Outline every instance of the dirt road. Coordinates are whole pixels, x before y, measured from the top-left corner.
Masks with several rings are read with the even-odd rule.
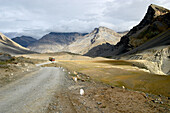
[[[46,111],[49,104],[55,92],[64,86],[64,76],[65,74],[61,69],[53,67],[43,67],[38,71],[25,76],[19,80],[12,83],[1,88],[0,89],[0,113],[25,113],[32,112],[41,113]]]

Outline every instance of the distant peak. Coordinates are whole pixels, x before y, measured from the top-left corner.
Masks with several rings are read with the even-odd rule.
[[[98,33],[101,32],[112,32],[117,33],[115,31],[106,27],[102,26],[99,27],[94,29],[92,32]]]
[[[48,34],[80,34],[77,32],[51,32]]]

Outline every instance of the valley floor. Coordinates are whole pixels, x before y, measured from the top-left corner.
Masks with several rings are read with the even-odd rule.
[[[95,59],[87,57],[75,55],[61,55],[49,54],[39,55],[33,54],[35,55],[25,55],[25,57],[36,58],[43,60],[47,60],[49,56],[55,56],[57,63],[47,64],[40,68],[35,68],[29,73],[22,72],[19,74],[24,76],[17,80],[7,84],[2,85],[0,89],[0,110],[4,112],[16,111],[17,112],[46,112],[55,113],[59,112],[66,113],[72,113],[79,112],[77,113],[96,112],[104,112],[108,113],[117,112],[142,112],[146,113],[151,112],[170,112],[169,87],[169,76],[165,76],[155,75],[148,73],[147,71],[134,66],[132,61],[121,61],[111,60],[103,58],[95,58]],[[85,93],[82,97],[80,94],[80,89],[84,89]],[[73,77],[76,77],[78,74],[78,81],[76,82],[73,81]],[[123,85],[126,88],[122,88]],[[157,96],[152,94],[157,94]]]
[[[169,105],[168,107],[169,102],[167,98],[163,97],[151,97],[151,95],[147,95],[144,93],[125,89],[104,84],[99,82],[96,82],[91,79],[87,76],[81,73],[79,73],[78,81],[76,82],[73,81],[72,77],[75,77],[74,73],[72,73],[67,75],[66,78],[66,82],[63,89],[56,93],[52,101],[49,105],[48,110],[47,112],[52,113],[60,112],[65,113],[76,113],[74,112],[81,113],[110,113],[117,112],[115,113],[130,112],[141,112],[146,113],[165,112],[169,112]],[[85,93],[82,97],[80,94],[80,89],[84,89]],[[165,103],[159,104],[161,103],[156,103],[155,99],[159,99],[159,101],[163,101]],[[69,71],[64,69],[65,68],[61,68],[64,72],[69,73]]]

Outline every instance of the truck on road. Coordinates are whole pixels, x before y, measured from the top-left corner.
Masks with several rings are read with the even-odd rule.
[[[55,62],[55,58],[51,57],[49,57],[49,61],[53,62],[54,60]]]

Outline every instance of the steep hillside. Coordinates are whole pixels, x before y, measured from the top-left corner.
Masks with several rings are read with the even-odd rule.
[[[30,50],[43,53],[48,52],[58,52],[62,51],[67,48],[68,45],[72,43],[76,40],[80,38],[83,38],[81,37],[87,34],[85,33],[78,33],[76,32],[66,33],[52,32],[44,36],[39,40],[34,43],[29,45],[28,48],[30,48]]]
[[[123,34],[116,33],[115,31],[114,31],[108,28],[104,27],[98,27],[100,28],[95,28],[92,32],[86,35],[82,38],[75,41],[75,42],[68,46],[70,52],[76,53],[83,54],[87,53],[89,50],[97,46],[101,46],[100,45],[108,43],[109,44],[113,45],[118,44],[116,43],[120,41],[121,36],[125,35]]]
[[[35,42],[36,40],[37,42],[37,40],[31,37],[27,36],[22,36],[20,37],[16,37],[12,39],[14,41],[24,47],[26,47],[31,44]]]
[[[23,49],[28,50],[28,49],[24,47],[13,41],[12,40],[1,33],[0,34],[0,42],[6,45],[19,48]]]
[[[146,14],[142,21],[136,26],[129,31],[126,35],[122,37],[119,43],[114,46],[110,47],[110,49],[104,51],[99,54],[94,55],[97,56],[114,56],[114,57],[126,55],[136,53],[136,52],[145,50],[150,48],[159,46],[168,45],[170,44],[170,34],[169,36],[170,29],[169,31],[170,25],[170,10],[164,8],[156,5],[151,4],[148,9]],[[96,48],[92,48],[94,49],[90,51],[95,51]],[[89,54],[87,53],[87,55],[91,55]]]
[[[13,41],[1,33],[0,34],[0,52],[14,54],[22,54],[31,53],[35,53],[30,51],[28,51],[30,50],[26,48]]]

